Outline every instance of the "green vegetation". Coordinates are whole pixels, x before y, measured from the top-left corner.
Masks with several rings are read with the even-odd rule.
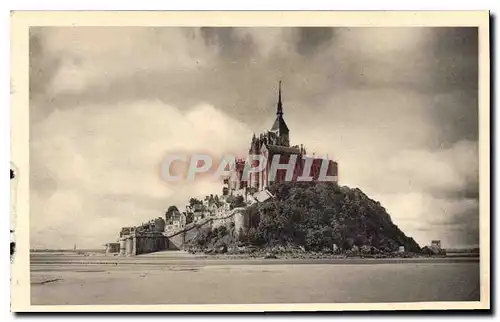
[[[189,205],[192,207],[196,207],[194,206],[199,205],[202,206],[203,205],[203,201],[195,198],[191,198],[189,201]]]
[[[255,204],[247,208],[250,220],[250,229],[248,233],[248,238],[251,243],[257,245],[301,245],[307,250],[319,251],[336,247],[342,250],[350,250],[355,246],[359,247],[366,246],[373,247],[385,252],[395,251],[401,246],[405,246],[405,250],[411,252],[419,252],[420,248],[414,240],[406,236],[392,221],[385,209],[377,202],[369,198],[361,190],[341,187],[333,183],[312,183],[298,182],[296,183],[282,183],[271,187],[271,191],[277,198],[271,202],[260,204]]]
[[[214,229],[208,228],[204,228],[199,231],[196,236],[191,242],[191,250],[204,250],[208,253],[215,252],[225,253],[230,246],[234,245],[238,242],[235,237],[234,228],[234,224],[230,224],[229,227],[224,226],[220,226]]]
[[[366,196],[361,190],[341,187],[334,183],[289,182],[276,184],[269,189],[276,197],[264,203],[258,203],[247,207],[246,211],[249,218],[249,229],[240,236],[239,244],[247,244],[263,248],[295,248],[299,247],[305,251],[312,252],[364,253],[369,254],[396,252],[400,246],[404,246],[406,252],[420,253],[420,246],[411,238],[406,236],[392,221],[385,209],[377,202]],[[227,237],[219,230],[217,234],[209,233],[210,244],[232,246],[226,242],[235,239]],[[197,247],[203,248],[208,240],[201,237],[197,239]],[[217,238],[226,240],[217,244]],[[229,229],[225,231],[226,235],[230,233]]]
[[[230,205],[230,209],[238,208],[241,207],[245,207],[246,205],[245,201],[243,196],[229,196],[227,199],[227,201]]]

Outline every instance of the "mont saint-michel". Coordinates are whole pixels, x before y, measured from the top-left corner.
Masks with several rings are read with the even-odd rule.
[[[243,254],[256,252],[255,248],[270,252],[272,257],[278,252],[307,255],[310,251],[320,252],[324,255],[339,255],[379,257],[423,254],[422,250],[418,244],[399,230],[379,202],[369,199],[361,190],[338,186],[338,162],[313,156],[307,156],[304,145],[290,145],[290,131],[285,121],[281,87],[279,81],[276,117],[270,130],[258,136],[253,134],[249,149],[249,155],[263,156],[261,160],[236,159],[230,162],[229,173],[224,179],[220,194],[210,194],[202,200],[191,197],[185,209],[180,210],[175,206],[169,206],[164,217],[159,217],[137,227],[122,227],[118,241],[107,244],[106,253],[130,256],[168,250],[188,250],[192,252]],[[426,246],[424,254],[443,254],[439,241],[434,241],[431,248]]]
[[[11,168],[12,211],[16,219],[11,246],[13,264],[21,258],[24,239],[15,233],[24,230],[25,192],[29,189],[30,296],[31,306],[64,305],[117,305],[284,304],[395,303],[432,303],[439,306],[451,302],[477,303],[482,300],[484,247],[480,247],[479,166],[478,27],[204,27],[164,27],[152,17],[145,27],[85,27],[81,25],[29,28],[29,134],[29,163],[13,158]]]

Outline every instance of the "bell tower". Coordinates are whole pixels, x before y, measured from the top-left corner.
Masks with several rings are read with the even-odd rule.
[[[289,146],[290,142],[289,141],[289,130],[283,118],[283,107],[282,100],[281,85],[281,81],[279,81],[278,99],[277,108],[277,116],[275,121],[272,126],[270,131],[276,135],[277,139],[279,145],[285,146]]]

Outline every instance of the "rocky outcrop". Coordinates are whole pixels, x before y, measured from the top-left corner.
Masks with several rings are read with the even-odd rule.
[[[336,253],[348,256],[386,254],[397,254],[403,248],[405,253],[421,253],[420,247],[412,238],[405,235],[392,221],[390,216],[379,202],[371,199],[359,189],[339,186],[335,183],[289,182],[272,186],[270,190],[274,197],[267,202],[254,204],[246,208],[245,212],[248,219],[248,229],[236,239],[233,231],[227,230],[214,233],[205,232],[196,241],[196,246],[200,249],[225,246],[229,249],[233,249],[237,244],[253,245],[260,249],[266,249],[280,247],[290,248],[299,247],[308,252]],[[226,237],[227,233],[233,237]]]

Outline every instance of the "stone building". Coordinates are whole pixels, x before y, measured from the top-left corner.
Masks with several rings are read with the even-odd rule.
[[[431,243],[431,249],[439,251],[440,249],[441,251],[441,241],[439,240],[432,240]]]
[[[120,252],[120,243],[112,242],[113,243],[108,243],[104,246],[106,246],[106,254],[115,254]]]
[[[172,214],[172,218],[171,218],[169,223],[167,223],[165,229],[166,231],[170,231],[184,227],[186,224],[186,213],[184,212],[174,211]]]
[[[338,167],[337,162],[324,158],[308,155],[303,145],[290,145],[290,131],[284,119],[281,86],[281,81],[279,85],[276,118],[268,131],[259,135],[253,135],[248,152],[250,157],[261,156],[266,161],[262,166],[258,164],[260,160],[253,160],[252,164],[248,164],[247,159],[236,159],[230,173],[229,177],[225,178],[221,196],[209,196],[203,201],[190,202],[186,207],[185,212],[174,211],[167,222],[160,218],[152,220],[137,227],[123,227],[120,236],[120,253],[124,255],[133,255],[167,249],[177,249],[191,237],[202,227],[209,227],[214,228],[218,226],[234,224],[235,231],[239,233],[248,229],[249,225],[249,218],[244,210],[246,206],[254,202],[264,202],[274,197],[267,189],[273,182],[294,181],[300,181],[302,177],[309,177],[311,181],[331,180],[338,182]],[[250,172],[248,177],[247,171],[250,166],[262,168],[261,172]],[[273,159],[279,160],[277,169],[274,169]],[[290,164],[294,167],[289,169],[285,167]],[[188,219],[192,219],[193,223],[187,224]],[[295,164],[290,163],[294,158]]]
[[[123,227],[120,233],[119,243],[107,243],[107,253],[113,253],[118,247],[120,255],[125,256],[132,256],[141,254],[154,252],[166,249],[168,245],[168,241],[164,235],[166,226],[164,218],[158,217],[136,227]]]
[[[258,136],[254,134],[250,143],[249,154],[253,156],[251,166],[246,160],[240,159],[235,159],[235,165],[228,179],[224,181],[223,194],[252,194],[258,191],[265,190],[268,186],[274,182],[282,182],[287,180],[294,181],[300,180],[299,177],[311,177],[311,181],[316,181],[323,180],[327,177],[336,182],[338,175],[338,164],[334,161],[319,157],[307,155],[305,147],[301,145],[290,146],[290,131],[283,117],[283,107],[280,81],[278,96],[276,118],[270,130]],[[250,167],[260,167],[259,160],[254,156],[263,156],[266,160],[264,165],[262,171],[253,173],[249,171],[248,176],[245,170]],[[281,165],[287,165],[294,158],[296,159],[294,167],[291,174],[288,174],[287,169],[283,169]],[[280,166],[276,169],[271,168],[274,157],[278,160]],[[326,168],[322,171],[322,167]]]

